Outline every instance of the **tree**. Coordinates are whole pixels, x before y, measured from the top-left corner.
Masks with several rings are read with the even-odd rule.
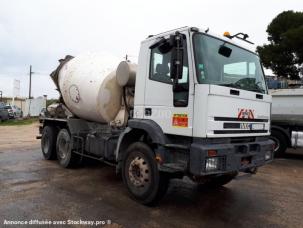
[[[269,68],[278,76],[287,78],[296,79],[300,79],[300,75],[303,75],[303,12],[285,11],[275,17],[272,21],[267,28],[268,38],[269,44],[265,44],[257,47],[257,51],[260,56],[262,62],[264,67]]]

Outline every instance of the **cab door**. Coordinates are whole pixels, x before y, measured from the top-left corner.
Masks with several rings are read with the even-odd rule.
[[[159,47],[149,49],[149,67],[148,78],[146,79],[145,90],[144,118],[153,120],[161,127],[164,133],[168,134],[188,136],[192,136],[193,108],[193,85],[191,64],[188,57],[190,56],[188,52],[189,46],[188,37],[184,35],[183,46],[183,69],[182,78],[178,79],[178,90],[173,93],[173,80],[171,79],[170,72],[172,50],[168,51],[164,53],[159,50]]]

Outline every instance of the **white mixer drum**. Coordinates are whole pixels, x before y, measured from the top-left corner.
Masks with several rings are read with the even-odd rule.
[[[118,59],[110,55],[90,54],[84,54],[76,57],[67,62],[62,68],[59,73],[58,82],[63,99],[66,105],[72,113],[81,118],[92,121],[103,123],[107,123],[114,120],[121,106],[122,91],[122,87],[117,84],[115,70],[119,63]]]

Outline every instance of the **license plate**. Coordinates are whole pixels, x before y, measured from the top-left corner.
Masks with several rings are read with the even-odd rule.
[[[264,130],[264,124],[251,124],[251,130]]]

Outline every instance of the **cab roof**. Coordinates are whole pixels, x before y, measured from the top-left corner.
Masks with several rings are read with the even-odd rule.
[[[255,49],[256,49],[255,45],[252,45],[246,42],[236,38],[232,39],[229,38],[223,35],[223,33],[222,31],[222,35],[220,35],[211,31],[210,29],[199,28],[197,27],[183,26],[185,27],[182,27],[166,31],[155,35],[151,35],[146,38],[142,43],[148,42],[148,41],[152,40],[169,35],[177,31],[180,32],[197,32],[209,35],[235,45],[247,50],[255,53]]]

